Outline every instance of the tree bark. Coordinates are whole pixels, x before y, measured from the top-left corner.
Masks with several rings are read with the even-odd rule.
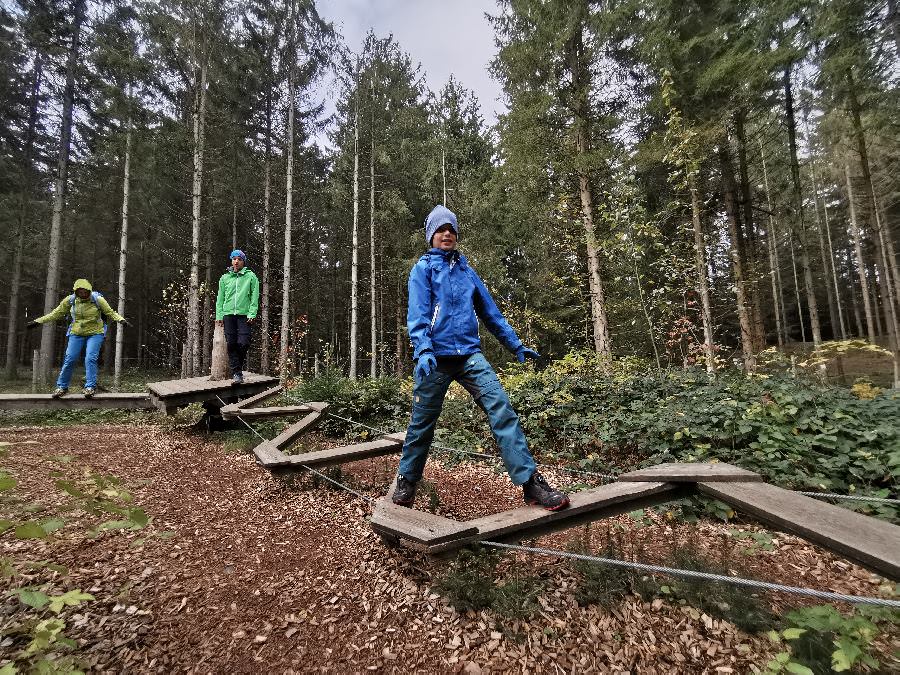
[[[701,318],[704,334],[704,354],[707,373],[715,372],[715,361],[714,338],[709,290],[705,239],[702,226],[699,194],[695,184],[696,180],[692,177],[690,181],[690,188],[692,208],[692,220],[694,240],[695,268],[697,279],[697,288],[701,304]]]
[[[845,164],[845,172],[851,228],[854,245],[854,250],[860,283],[866,326],[867,338],[871,343],[875,344],[875,325],[872,305],[870,299],[870,292],[867,277],[867,271],[862,250],[861,234],[858,224],[855,201],[849,167]]]
[[[583,60],[583,22],[586,17],[582,16],[567,47],[572,85],[572,111],[574,119],[575,148],[577,157],[581,160],[577,171],[586,249],[589,282],[591,317],[595,350],[597,354],[607,358],[611,357],[611,348],[603,285],[600,273],[600,255],[595,226],[592,188],[589,172],[584,166],[590,152],[590,132],[591,117],[589,107],[590,72]]]
[[[720,146],[719,152],[722,174],[722,190],[729,229],[730,249],[735,285],[738,318],[740,327],[742,353],[745,372],[754,372],[756,367],[756,360],[753,348],[753,329],[747,294],[743,259],[740,244],[741,240],[735,181],[726,139]]]
[[[777,240],[776,223],[769,185],[766,160],[761,139],[758,139],[761,160],[763,172],[764,186],[769,214],[769,227],[766,233],[773,301],[775,311],[777,339],[779,347],[785,344],[785,309]]]
[[[50,231],[48,243],[48,264],[45,284],[44,313],[49,313],[59,301],[58,292],[60,272],[60,245],[63,216],[67,191],[67,181],[75,91],[75,71],[78,66],[78,59],[80,47],[81,29],[85,14],[86,0],[75,0],[73,5],[72,38],[67,57],[66,78],[63,99],[61,127]],[[47,322],[42,326],[40,351],[41,357],[39,376],[42,383],[46,381],[53,359],[53,323]]]
[[[34,174],[32,164],[39,97],[43,71],[43,55],[37,51],[32,72],[28,122],[23,151],[23,162],[26,173],[20,195],[18,226],[12,272],[7,325],[7,343],[4,372],[7,379],[16,378],[18,361],[16,351],[18,332],[18,320],[25,238],[32,196]]]
[[[375,251],[376,243],[375,220],[375,151],[374,128],[374,94],[370,116],[370,193],[369,197],[370,215],[370,327],[370,377],[375,378],[377,374],[377,358],[378,350],[376,304],[376,260]]]
[[[295,114],[294,88],[295,48],[294,44],[295,4],[292,0],[290,13],[291,31],[288,82],[288,119],[286,139],[287,148],[285,222],[283,270],[281,320],[279,366],[280,379],[283,383],[290,376],[289,357],[290,315],[291,239],[292,235],[293,178],[294,166],[294,150],[295,140],[294,136]]]
[[[130,177],[130,172],[132,148],[132,121],[130,113],[127,122],[123,177],[123,196],[121,216],[121,228],[119,249],[118,290],[118,302],[117,311],[121,316],[125,316],[126,283],[129,215]],[[120,321],[116,327],[115,353],[114,364],[114,388],[118,391],[120,384],[124,346],[124,324]],[[131,95],[130,88],[129,86],[128,96],[129,102]]]
[[[203,62],[200,66],[200,78],[195,94],[193,116],[193,169],[192,192],[192,239],[190,275],[188,293],[188,314],[186,347],[182,356],[186,361],[184,371],[189,378],[198,375],[201,369],[200,346],[199,260],[200,254],[201,212],[204,153],[207,70],[206,57],[204,53]]]
[[[359,210],[359,151],[358,146],[359,132],[358,80],[357,79],[354,103],[354,159],[353,182],[353,212],[351,266],[351,305],[349,359],[350,357],[349,377],[354,380],[357,375],[357,343],[358,321],[358,232]],[[357,62],[357,72],[360,67]]]
[[[791,70],[789,66],[784,72],[785,110],[788,135],[795,214],[794,224],[798,226],[797,235],[800,252],[800,262],[803,275],[814,346],[818,346],[822,342],[818,309],[815,294],[814,283],[809,262],[807,237],[803,204],[796,139],[796,122],[794,112],[791,78]]]
[[[262,375],[271,373],[269,336],[270,330],[270,302],[269,298],[270,290],[271,240],[270,224],[271,210],[271,148],[272,126],[272,99],[271,90],[266,91],[266,125],[264,171],[264,192],[262,234],[263,242],[263,253],[260,304],[260,368]]]
[[[820,211],[819,186],[815,166],[815,161],[810,159],[810,168],[814,197],[814,208],[817,236],[822,267],[824,285],[829,309],[829,318],[835,340],[839,329],[843,332],[843,320],[838,309],[834,293],[829,280],[833,275],[826,249],[825,237],[823,231],[823,223]],[[825,226],[827,229],[827,206],[823,202],[822,206],[825,211]]]

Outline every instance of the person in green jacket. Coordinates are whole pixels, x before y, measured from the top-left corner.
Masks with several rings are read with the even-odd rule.
[[[79,279],[74,282],[72,295],[67,295],[53,311],[30,322],[26,327],[32,329],[44,323],[61,319],[67,315],[70,321],[67,333],[67,344],[63,364],[56,383],[56,389],[52,395],[56,399],[67,393],[74,369],[83,352],[85,353],[85,363],[86,377],[83,393],[86,398],[92,397],[96,392],[99,354],[106,334],[106,323],[104,317],[112,321],[127,323],[126,319],[114,311],[102,295],[92,289],[90,282],[85,279]]]
[[[258,312],[259,298],[259,281],[255,274],[246,267],[246,256],[244,252],[236,249],[230,253],[231,265],[221,277],[219,283],[216,304],[216,320],[219,325],[223,325],[232,376],[232,384],[239,384],[243,382],[243,370],[251,339],[251,326]]]

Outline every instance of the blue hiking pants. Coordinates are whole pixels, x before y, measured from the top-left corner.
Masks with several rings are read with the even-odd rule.
[[[520,422],[495,372],[481,352],[462,358],[439,358],[437,368],[414,386],[411,422],[408,427],[398,472],[411,482],[418,482],[421,478],[446,393],[451,383],[456,380],[468,391],[486,414],[507,471],[515,485],[523,485],[537,469],[528,447]]]
[[[97,335],[85,336],[69,335],[63,365],[57,381],[57,387],[67,389],[70,383],[75,366],[80,359],[82,352],[85,352],[85,369],[86,373],[85,388],[96,388],[97,380],[99,355],[105,337],[102,333]]]

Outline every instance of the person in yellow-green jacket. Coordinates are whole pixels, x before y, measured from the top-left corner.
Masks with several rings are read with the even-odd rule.
[[[99,355],[105,336],[107,324],[105,319],[127,323],[126,319],[114,311],[102,295],[92,289],[90,282],[85,279],[79,279],[74,282],[72,294],[65,297],[53,311],[30,322],[27,327],[31,330],[44,323],[61,319],[68,316],[70,322],[67,332],[67,344],[63,364],[57,380],[56,389],[52,396],[57,399],[67,393],[74,369],[83,352],[85,353],[85,363],[86,377],[83,393],[86,398],[92,397],[96,391]]]
[[[219,325],[223,324],[233,384],[243,383],[243,370],[251,339],[251,325],[254,321],[258,311],[259,301],[259,281],[255,274],[246,267],[246,256],[243,251],[236,249],[230,253],[231,265],[222,276],[219,281],[216,305],[216,320]]]

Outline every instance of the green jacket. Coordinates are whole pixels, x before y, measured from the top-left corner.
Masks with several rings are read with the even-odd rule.
[[[98,294],[96,303],[90,298],[83,300],[73,294],[65,297],[55,309],[49,313],[36,319],[37,323],[44,323],[61,319],[67,316],[71,319],[69,334],[85,337],[104,333],[104,316],[110,320],[117,322],[124,321],[124,317],[115,312],[104,298]],[[82,288],[92,292],[92,285],[85,279],[79,279],[74,283],[73,290]]]
[[[216,321],[222,321],[225,315],[243,315],[250,319],[255,318],[258,312],[259,300],[259,281],[255,274],[247,268],[242,268],[240,272],[234,272],[230,266],[219,281],[216,303]]]

